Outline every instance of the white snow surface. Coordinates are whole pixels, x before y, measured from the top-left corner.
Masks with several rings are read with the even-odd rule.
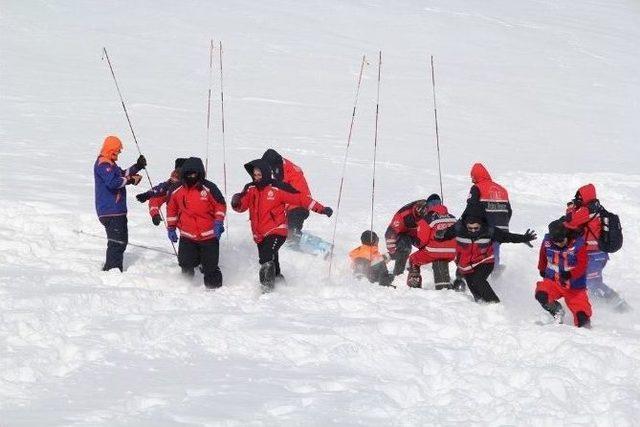
[[[438,191],[438,182],[428,55],[435,54],[445,201],[453,213],[460,214],[470,184],[467,171],[475,161],[483,161],[497,180],[509,189],[514,209],[512,231],[535,228],[541,235],[579,186],[593,181],[603,204],[622,216],[626,246],[613,256],[605,272],[606,281],[623,295],[632,307],[640,307],[639,273],[640,161],[638,108],[640,91],[640,8],[637,2],[620,0],[514,1],[230,1],[226,2],[106,1],[69,2],[2,0],[0,16],[0,426],[399,425],[635,425],[640,415],[640,322],[636,311],[620,314],[595,300],[592,330],[535,323],[547,317],[533,297],[538,248],[507,244],[501,253],[508,270],[492,282],[503,303],[489,306],[474,303],[468,295],[433,290],[430,269],[423,268],[425,289],[407,289],[404,275],[396,279],[397,290],[352,279],[345,255],[368,227],[378,48],[383,51],[380,120],[374,228],[381,236],[394,211],[405,203]],[[120,165],[129,166],[138,156],[101,49],[108,48],[154,183],[167,178],[175,157],[204,154],[209,38],[224,41],[226,137],[229,197],[249,180],[242,166],[271,146],[304,168],[315,198],[334,208],[361,55],[369,58],[361,94],[339,218],[334,274],[327,279],[328,265],[321,259],[281,249],[282,267],[288,283],[269,295],[259,295],[257,254],[245,215],[230,213],[228,230],[220,248],[224,287],[212,293],[203,290],[200,274],[191,282],[182,278],[173,257],[130,246],[125,255],[125,272],[100,272],[106,242],[72,232],[105,233],[94,213],[92,166],[104,136],[116,133],[125,143]],[[146,188],[129,188],[129,241],[171,250],[162,227],[154,227],[133,195]],[[222,186],[219,80],[215,67],[210,178]],[[334,220],[313,214],[305,227],[330,240]]]

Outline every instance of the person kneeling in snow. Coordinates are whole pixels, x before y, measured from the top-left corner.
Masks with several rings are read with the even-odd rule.
[[[586,276],[588,260],[587,245],[583,236],[573,238],[560,219],[549,223],[549,233],[545,236],[540,249],[538,269],[543,280],[538,282],[535,291],[535,299],[561,324],[565,311],[557,300],[563,297],[574,318],[574,324],[579,327],[589,327],[592,311],[586,288],[587,284]]]
[[[456,238],[456,263],[459,271],[464,277],[470,291],[476,301],[495,302],[501,302],[493,290],[487,280],[494,267],[493,243],[524,243],[531,246],[529,242],[537,238],[535,231],[529,229],[523,234],[518,234],[507,232],[499,228],[488,225],[484,213],[484,208],[480,205],[475,205],[467,208],[465,216],[453,226],[436,233],[436,240],[442,241]]]
[[[325,207],[313,199],[307,194],[301,193],[289,185],[271,178],[271,169],[266,161],[258,159],[244,165],[247,172],[253,178],[253,182],[246,184],[242,191],[232,197],[231,207],[237,212],[244,212],[249,210],[251,226],[254,241],[258,248],[260,268],[259,279],[264,291],[268,292],[273,289],[276,279],[282,279],[279,261],[278,251],[287,239],[287,206],[301,207],[329,217],[334,213],[330,207]]]
[[[148,208],[153,224],[157,226],[162,222],[162,217],[160,212],[161,206],[169,200],[169,190],[180,182],[180,168],[186,160],[185,158],[177,158],[175,161],[175,167],[168,180],[156,185],[146,192],[136,195],[136,199],[140,202],[143,203],[149,200]]]
[[[174,243],[178,241],[176,228],[180,230],[178,261],[183,273],[189,276],[193,276],[195,267],[201,264],[204,277],[204,283],[207,288],[217,288],[222,286],[222,274],[218,266],[219,256],[219,239],[224,230],[224,222],[226,211],[226,204],[223,195],[215,184],[205,179],[205,171],[202,159],[195,157],[190,157],[183,163],[181,171],[181,182],[171,189],[167,209],[167,217],[168,237]]]
[[[362,232],[361,239],[362,245],[349,252],[352,267],[355,277],[365,276],[372,284],[377,282],[382,286],[390,286],[395,276],[390,274],[385,263],[389,260],[388,255],[380,253],[378,247],[379,239],[376,233],[369,230]]]
[[[407,204],[397,211],[389,224],[385,233],[386,246],[391,259],[395,261],[393,272],[394,275],[400,275],[404,273],[405,267],[413,246],[418,247],[417,231],[418,221],[426,216],[428,200],[420,199]]]
[[[126,192],[125,185],[138,185],[141,179],[138,172],[146,167],[147,161],[141,154],[134,165],[123,171],[116,163],[122,150],[122,142],[117,136],[108,136],[104,141],[100,154],[94,165],[95,197],[95,205],[99,220],[105,228],[108,240],[105,263],[103,267],[103,272],[115,268],[123,272],[123,257],[128,241]]]
[[[449,289],[464,290],[464,282],[461,278],[457,278],[452,285],[449,270],[449,262],[455,260],[456,245],[454,240],[444,241],[438,241],[434,238],[439,230],[445,230],[456,223],[455,217],[449,213],[447,207],[443,205],[438,194],[434,193],[427,198],[427,206],[425,218],[418,220],[416,236],[419,250],[409,256],[409,272],[407,278],[407,286],[417,288],[422,288],[422,277],[420,273],[420,266],[432,263],[434,281],[436,290]]]

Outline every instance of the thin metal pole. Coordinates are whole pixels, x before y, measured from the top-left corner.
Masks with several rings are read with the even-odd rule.
[[[119,96],[128,124],[138,151],[139,155],[142,155],[142,153],[131,122],[125,103],[116,78],[115,73],[108,54],[106,47],[103,47],[103,59],[106,58],[108,63],[109,68]],[[153,187],[152,181],[148,172],[146,168],[144,170],[151,188]],[[166,228],[167,226],[167,222],[159,209],[159,214]],[[174,253],[177,257],[177,251],[174,242],[170,240]]]
[[[377,92],[376,105],[375,126],[374,146],[373,167],[372,182],[371,205],[371,218],[370,229],[373,233],[374,227],[374,214],[375,192],[375,185],[376,165],[377,153],[378,133],[380,94],[382,54],[380,50],[379,53],[378,76],[377,83]]]
[[[444,203],[443,187],[441,167],[441,161],[439,139],[439,131],[437,110],[436,97],[435,79],[434,62],[434,58],[432,54],[430,58],[431,68],[431,74],[433,94],[434,113],[435,121],[435,129],[437,150],[438,164],[439,179],[440,187],[440,196],[443,203]]]
[[[339,214],[344,181],[349,150],[352,138],[352,134],[356,113],[364,68],[367,63],[366,59],[366,55],[363,55],[360,70],[357,81],[357,85],[351,120],[350,122],[347,141],[343,163],[342,172],[339,188],[336,209],[330,254],[329,255],[329,279],[331,276],[332,266],[335,242]]]
[[[211,107],[212,81],[213,81],[213,53],[214,49],[213,38],[210,41],[209,70],[210,68],[209,77],[208,99],[207,106],[206,133],[206,153],[205,168],[205,172],[208,173],[209,148],[210,136],[210,129]]]
[[[128,242],[121,241],[116,239],[113,239],[99,235],[85,232],[81,230],[73,230],[74,233],[88,236],[105,240],[123,245],[127,245],[153,251],[172,256],[177,256],[177,254],[157,248]]]

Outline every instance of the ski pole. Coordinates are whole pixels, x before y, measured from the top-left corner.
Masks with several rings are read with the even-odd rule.
[[[349,149],[352,137],[352,132],[354,124],[361,85],[362,78],[365,65],[367,66],[366,55],[363,55],[359,74],[358,77],[356,91],[351,120],[350,122],[344,159],[343,162],[342,173],[339,187],[334,224],[331,246],[329,257],[329,279],[331,276],[334,248],[339,214],[344,181]]]
[[[373,234],[374,218],[374,211],[375,189],[375,182],[376,166],[377,152],[378,134],[379,112],[380,87],[381,75],[382,53],[380,50],[379,52],[378,74],[377,83],[376,112],[375,115],[375,128],[374,143],[373,164],[372,184],[371,205],[371,220],[370,229]]]
[[[126,118],[136,146],[140,156],[142,153],[131,122],[125,103],[116,78],[115,73],[110,60],[106,47],[103,47],[103,59],[106,58],[110,70],[125,114]],[[147,169],[145,166],[144,170],[149,182],[150,188],[153,188],[153,184]],[[167,223],[160,209],[158,212],[166,228],[167,228]],[[177,256],[177,251],[174,242],[170,241],[175,255]]]
[[[210,128],[211,106],[212,83],[213,77],[213,54],[214,48],[213,39],[210,40],[209,71],[209,78],[208,99],[207,108],[206,131],[206,152],[205,169],[205,173],[208,173],[209,145],[210,139]]]
[[[221,133],[222,137],[223,159],[223,184],[225,200],[227,197],[227,181],[226,158],[225,124],[224,103],[223,75],[223,48],[221,40],[219,43],[219,53],[220,75],[220,85],[221,107]],[[225,224],[227,232],[227,239],[229,239],[229,225],[226,215],[225,218]]]
[[[434,59],[432,54],[430,58],[431,68],[431,75],[433,95],[434,112],[435,122],[435,126],[436,142],[437,150],[438,166],[440,189],[440,196],[443,203],[444,203],[443,186],[442,180],[441,165],[441,161],[439,141],[439,132],[437,111],[436,100],[435,76],[434,67]]]
[[[128,245],[139,248],[153,251],[172,256],[177,256],[177,254],[157,248],[138,244],[130,243],[132,242],[126,242],[110,238],[95,234],[85,232],[81,230],[73,230],[74,233],[88,236],[98,238],[123,245]]]

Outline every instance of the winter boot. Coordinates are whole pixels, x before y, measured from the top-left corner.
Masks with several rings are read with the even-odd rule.
[[[407,284],[409,287],[416,288],[421,288],[422,286],[422,278],[420,272],[420,267],[411,265],[409,268],[409,270],[407,278]]]
[[[205,287],[208,289],[214,289],[218,288],[222,286],[222,275],[221,271],[218,267],[210,276],[205,276],[204,281]]]
[[[576,312],[577,327],[581,327],[589,329],[591,328],[590,318],[587,316],[585,312],[581,311],[580,310],[577,314]]]
[[[379,286],[395,287],[392,283],[395,277],[393,274],[388,273],[384,273],[380,275]]]
[[[436,290],[447,289],[453,289],[454,287],[451,281],[449,270],[448,262],[443,260],[433,261],[432,265],[435,287]]]
[[[188,277],[193,277],[195,274],[194,268],[186,267],[181,267],[182,274],[183,274]]]
[[[263,264],[262,263],[259,273],[259,277],[263,293],[267,293],[272,291],[274,287],[275,283],[275,264],[273,261],[269,261]]]

